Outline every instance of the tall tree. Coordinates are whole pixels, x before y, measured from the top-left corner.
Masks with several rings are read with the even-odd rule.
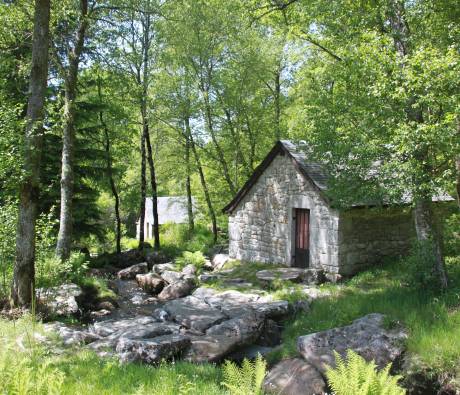
[[[62,260],[67,259],[70,255],[72,244],[73,217],[72,210],[72,203],[74,191],[74,165],[75,135],[75,112],[79,66],[84,48],[85,39],[89,22],[88,15],[88,0],[80,0],[80,7],[77,28],[74,41],[67,50],[67,55],[66,64],[61,61],[57,53],[55,57],[64,82],[65,92],[63,122],[63,139],[61,173],[61,189],[59,230],[56,251],[56,255]]]
[[[30,76],[25,135],[24,164],[25,175],[20,186],[20,197],[16,244],[16,257],[12,289],[12,297],[14,305],[30,305],[34,294],[35,272],[35,227],[38,210],[38,202],[40,179],[39,171],[41,159],[43,138],[44,104],[48,73],[50,5],[50,0],[36,0],[35,5],[31,71]]]

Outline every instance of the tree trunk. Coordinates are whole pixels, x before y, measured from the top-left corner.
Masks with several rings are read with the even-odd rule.
[[[149,166],[151,187],[152,191],[152,202],[153,224],[154,250],[159,250],[160,248],[159,228],[158,211],[158,207],[157,188],[155,168],[154,166],[152,150],[148,125],[148,119],[144,125],[145,140],[147,147],[147,155]]]
[[[460,156],[456,158],[456,171],[457,175],[456,180],[456,190],[458,207],[460,208]]]
[[[141,135],[141,200],[140,205],[139,228],[139,244],[138,248],[141,252],[144,247],[144,234],[145,212],[146,188],[146,164],[145,141],[145,136],[143,132]]]
[[[448,280],[445,268],[441,243],[441,238],[434,223],[431,199],[420,199],[415,202],[414,215],[417,238],[419,241],[432,243],[435,262],[435,269],[439,279],[442,288],[447,288],[448,284]]]
[[[16,259],[14,269],[12,288],[12,298],[14,306],[27,306],[32,303],[35,281],[35,227],[38,210],[39,188],[40,176],[39,171],[41,159],[43,140],[43,124],[45,93],[47,84],[48,68],[50,4],[50,0],[35,0],[35,7],[31,70],[29,86],[29,95],[26,118],[24,165],[26,174],[20,186],[20,196],[16,243]]]
[[[110,186],[115,202],[114,206],[116,221],[116,250],[119,255],[121,252],[121,222],[119,206],[120,206],[120,202],[118,193],[113,175],[112,157],[110,150],[110,138],[108,129],[107,125],[104,120],[102,111],[99,112],[99,119],[104,131],[105,141],[105,147],[107,167],[107,174],[109,181]],[[98,85],[98,94],[100,103],[102,103],[102,97],[101,82],[99,77],[97,81]]]
[[[56,251],[56,256],[62,261],[66,260],[70,255],[72,243],[73,221],[72,205],[73,199],[74,175],[75,113],[75,103],[78,78],[78,72],[80,59],[84,48],[84,42],[87,26],[88,0],[80,0],[81,9],[80,18],[80,22],[76,37],[75,46],[69,51],[68,58],[68,70],[65,76],[65,97],[63,121],[63,137],[62,158],[61,181],[60,223]]]
[[[192,234],[194,230],[194,220],[193,205],[191,187],[191,174],[190,151],[190,140],[188,136],[186,136],[185,154],[186,166],[186,186],[187,204],[188,222],[189,234]]]
[[[195,145],[191,131],[190,126],[189,119],[185,117],[186,136],[188,137],[193,154],[194,154],[195,160],[199,174],[201,184],[205,195],[205,199],[208,207],[208,209],[212,224],[212,230],[214,237],[213,242],[216,243],[218,234],[217,233],[217,224],[215,212],[212,203],[207,185],[201,164],[200,158]]]
[[[229,187],[230,191],[233,196],[236,192],[235,184],[232,182],[225,157],[221,147],[218,142],[214,130],[210,103],[209,100],[209,93],[206,89],[202,88],[202,93],[204,98],[205,110],[205,120],[207,128],[212,140],[216,150],[222,169],[224,177]]]
[[[280,104],[281,96],[281,85],[280,81],[281,77],[281,60],[279,66],[275,72],[275,76],[274,80],[275,86],[274,93],[275,115],[275,136],[277,141],[281,140],[281,102]]]

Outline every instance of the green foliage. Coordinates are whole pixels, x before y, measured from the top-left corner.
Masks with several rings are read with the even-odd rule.
[[[213,237],[211,231],[203,224],[197,223],[192,234],[191,235],[186,224],[165,224],[160,227],[160,238],[163,249],[172,253],[173,254],[177,254],[183,251],[188,251],[195,252],[199,251],[206,253],[213,244]]]
[[[259,353],[253,362],[245,358],[242,363],[241,368],[235,363],[231,361],[225,361],[223,368],[223,374],[224,380],[222,383],[229,391],[231,395],[262,395],[262,386],[263,380],[266,374],[266,363]]]
[[[444,229],[444,238],[445,254],[453,256],[460,256],[460,213],[457,212],[452,214],[446,219]]]
[[[377,371],[377,367],[374,361],[368,362],[358,354],[348,349],[346,359],[341,357],[337,352],[334,352],[337,366],[334,368],[329,367],[326,372],[326,376],[330,387],[335,395],[403,395],[407,392],[397,384],[402,376],[390,376],[391,363],[381,371]]]
[[[206,261],[205,257],[201,251],[192,252],[188,251],[184,251],[180,257],[176,258],[175,262],[178,266],[181,269],[185,267],[187,265],[192,264],[196,268],[198,272],[201,271]]]

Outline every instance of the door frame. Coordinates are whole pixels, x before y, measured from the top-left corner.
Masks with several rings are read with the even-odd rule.
[[[311,209],[306,207],[301,207],[295,206],[290,209],[292,210],[291,215],[291,248],[291,266],[296,268],[296,248],[297,242],[296,244],[297,236],[297,210],[303,210],[308,212],[308,257],[307,268],[311,266],[311,221],[312,223]]]

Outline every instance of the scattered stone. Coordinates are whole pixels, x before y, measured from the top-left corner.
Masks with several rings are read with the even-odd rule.
[[[169,263],[155,264],[152,269],[153,271],[154,272],[161,275],[164,271],[174,271],[176,267],[175,266],[172,262],[167,262]]]
[[[135,279],[136,275],[141,274],[147,273],[148,267],[147,269],[147,264],[146,262],[142,262],[131,266],[125,269],[120,270],[117,274],[117,278],[124,280],[130,280]]]
[[[199,281],[203,283],[207,283],[215,281],[220,279],[221,278],[223,277],[218,274],[213,273],[211,274],[202,274],[198,277]]]
[[[188,264],[181,270],[182,274],[187,275],[195,275],[197,271],[196,266],[192,264]]]
[[[98,310],[92,311],[90,313],[90,317],[93,319],[95,319],[103,317],[111,314],[111,311],[106,309],[102,309]]]
[[[108,300],[103,300],[99,302],[98,302],[96,306],[95,310],[108,310],[109,312],[113,311],[117,308],[117,304],[118,305],[116,301]]]
[[[297,282],[302,282],[308,284],[319,284],[325,281],[324,273],[322,269],[318,269],[284,268],[277,268],[275,269],[258,271],[255,276],[261,281],[268,283],[272,282],[276,280],[288,281]]]
[[[265,356],[271,352],[276,349],[273,347],[269,347],[258,345],[249,345],[251,346],[244,347],[231,353],[225,357],[225,359],[240,362],[246,359],[252,360],[256,359],[258,355]]]
[[[404,341],[407,337],[406,331],[401,327],[390,329],[383,328],[384,315],[380,314],[370,314],[356,320],[350,325],[332,329],[303,336],[298,338],[297,345],[298,350],[304,359],[322,373],[325,372],[327,365],[335,366],[334,350],[338,352],[340,355],[345,356],[348,349],[351,349],[368,361],[374,360],[379,368],[383,368],[389,363],[394,361],[400,357],[404,350]]]
[[[145,274],[140,274],[136,275],[136,280],[138,284],[143,290],[147,292],[155,295],[162,291],[165,285],[165,282],[162,277],[154,273],[147,273]]]
[[[225,264],[231,260],[228,254],[218,253],[212,257],[212,259],[211,263],[214,270],[222,270],[225,265]]]
[[[79,313],[79,307],[76,298],[82,295],[82,290],[77,284],[69,283],[71,284],[66,284],[56,287],[44,289],[44,288],[37,289],[37,302],[44,307],[47,313],[52,316],[70,316]]]
[[[169,284],[173,284],[181,280],[184,276],[184,274],[179,272],[167,270],[166,270],[161,273],[161,277]]]
[[[210,327],[225,320],[227,317],[221,313],[218,309],[212,307],[200,299],[193,296],[188,296],[181,299],[173,300],[166,303],[161,309],[166,312],[170,318],[179,324],[191,329],[201,332],[203,332]]]
[[[264,392],[280,395],[297,395],[302,394],[309,395],[324,394],[326,390],[326,384],[320,373],[310,364],[300,358],[285,359],[275,365],[268,373],[263,383],[263,388]]]
[[[150,340],[135,340],[127,338],[120,339],[116,347],[116,351],[119,355],[120,361],[124,363],[131,362],[142,362],[151,364],[170,359],[176,356],[186,348],[190,343],[190,338],[180,335],[166,335],[164,336],[160,336]]]
[[[159,299],[164,301],[176,299],[181,298],[188,295],[192,292],[195,287],[195,281],[189,277],[185,279],[177,282],[166,286],[158,296]]]

